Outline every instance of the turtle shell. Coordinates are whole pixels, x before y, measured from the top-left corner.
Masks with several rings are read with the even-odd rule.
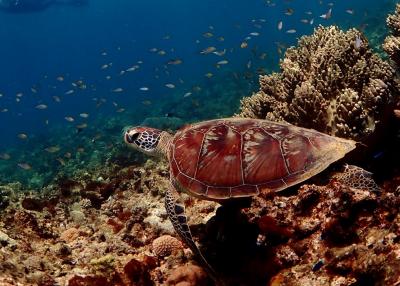
[[[324,170],[333,162],[341,158],[356,146],[354,141],[330,136],[313,130],[297,127],[292,125],[261,120],[237,118],[230,118],[203,122],[186,127],[178,131],[174,137],[170,146],[169,155],[172,183],[180,190],[204,199],[221,200],[238,197],[246,197],[256,195],[263,192],[279,191],[305,180]]]

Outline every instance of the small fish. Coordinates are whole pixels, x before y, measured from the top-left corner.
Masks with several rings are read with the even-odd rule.
[[[160,52],[159,50],[157,54],[163,56],[167,53],[163,50],[160,50]]]
[[[131,67],[127,69],[126,68],[126,72],[132,72],[138,69],[139,69],[140,66],[139,65],[135,65]]]
[[[32,167],[27,163],[18,163],[18,166],[23,169],[26,170],[30,170]]]
[[[78,131],[79,132],[86,128],[87,128],[88,125],[85,123],[81,123],[83,124],[76,125],[76,127]]]
[[[225,65],[229,63],[229,61],[227,60],[222,60],[218,62],[217,61],[217,65]]]
[[[35,93],[37,93],[37,89],[33,87],[31,87],[32,94],[33,93],[37,94]]]
[[[154,53],[158,51],[158,49],[156,48],[152,48],[150,49],[149,50],[149,51]]]
[[[110,80],[111,78],[111,76],[106,76],[106,78],[105,76],[106,80]]]
[[[226,39],[225,38],[221,36],[216,39],[221,42],[222,42]]]
[[[212,53],[218,56],[222,56],[225,55],[226,51],[226,49],[222,50],[224,51],[215,51]]]
[[[75,121],[73,117],[69,116],[64,117],[65,120],[69,122],[74,122]]]
[[[80,113],[79,116],[83,118],[88,118],[89,116],[89,114],[87,113]]]
[[[65,92],[65,95],[69,95],[74,93],[74,90],[67,90],[69,91]]]
[[[61,100],[59,96],[54,96],[52,97],[55,102],[61,102]]]
[[[23,95],[23,93],[18,93],[17,92],[16,97],[21,98]]]
[[[207,32],[203,34],[203,37],[208,38],[210,38],[214,36],[211,32]]]
[[[216,51],[216,48],[212,46],[208,47],[204,49],[199,53],[201,54],[208,54],[213,52]]]
[[[9,154],[5,153],[0,153],[0,159],[5,160],[9,160],[11,157]]]
[[[210,72],[208,73],[207,73],[204,75],[208,78],[210,78],[214,75]]]
[[[345,12],[351,15],[355,14],[354,13],[354,10],[352,9],[349,9],[345,10]]]
[[[281,21],[279,21],[277,25],[277,28],[279,31],[282,30],[283,26],[283,22]]]
[[[252,32],[248,35],[254,36],[258,36],[261,34],[257,32]]]
[[[150,105],[153,103],[151,101],[147,100],[141,102],[143,103],[141,104],[146,105]]]
[[[296,32],[296,30],[294,29],[290,29],[286,31],[286,33],[291,34],[297,33]]]
[[[320,15],[320,17],[327,20],[331,18],[332,13],[332,9],[330,8],[326,14],[324,14]]]
[[[250,59],[246,65],[246,66],[249,70],[251,67],[251,65],[252,63]]]
[[[184,94],[183,97],[185,98],[190,96],[193,94],[190,92],[188,92]]]
[[[101,55],[103,56],[107,56],[107,53],[106,52],[102,52]]]
[[[147,91],[150,89],[147,87],[142,87],[138,89],[141,91]]]
[[[294,11],[295,10],[291,8],[287,8],[284,13],[284,14],[289,16],[293,15]]]
[[[121,113],[125,111],[125,108],[120,108],[116,110],[117,113]]]
[[[109,68],[109,64],[105,64],[101,66],[101,70],[103,70]]]
[[[28,135],[24,133],[21,133],[17,135],[18,138],[22,140],[26,140],[28,137]]]
[[[37,108],[35,109],[42,110],[47,109],[49,107],[45,104],[40,104],[34,107]]]
[[[64,157],[69,159],[70,157],[71,159],[72,155],[70,152],[66,152],[64,155]]]
[[[300,23],[301,22],[305,24],[309,24],[309,20],[307,19],[300,19]]]
[[[112,92],[117,93],[119,93],[125,91],[121,88],[115,88],[117,89],[113,89]]]
[[[313,25],[314,21],[314,18],[312,18],[309,23],[311,24],[309,25]]]
[[[62,76],[58,76],[56,79],[57,81],[62,82],[64,81],[64,77]]]
[[[56,157],[56,161],[57,161],[63,166],[65,166],[65,162],[62,158],[58,157],[57,159]]]
[[[1,109],[0,113],[1,111],[1,113],[5,113],[9,111],[8,110],[7,108],[2,108],[4,109]]]
[[[244,42],[241,43],[240,47],[243,49],[248,47],[248,43],[244,41]]]
[[[360,36],[361,35],[357,35],[355,41],[355,48],[358,49],[362,46],[362,40]]]
[[[319,260],[313,265],[311,270],[314,272],[318,271],[319,270],[323,267],[324,263],[324,261],[325,260],[321,259]]]
[[[170,65],[178,65],[183,63],[184,62],[180,59],[172,59],[168,61],[167,64]]]
[[[60,147],[58,146],[53,146],[45,148],[45,152],[46,151],[49,153],[55,153],[59,151],[60,149]]]
[[[167,83],[169,84],[165,84],[166,87],[171,89],[175,88],[175,85],[171,83]]]

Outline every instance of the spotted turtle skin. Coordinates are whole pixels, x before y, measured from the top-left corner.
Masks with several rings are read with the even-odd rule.
[[[272,122],[263,120],[236,118],[229,118],[202,122],[183,128],[176,133],[169,146],[168,154],[171,172],[171,181],[178,190],[187,192],[192,195],[205,199],[218,201],[232,198],[253,196],[261,193],[279,191],[308,179],[327,168],[331,164],[356,147],[354,141],[330,136],[317,131],[298,127],[289,124]]]

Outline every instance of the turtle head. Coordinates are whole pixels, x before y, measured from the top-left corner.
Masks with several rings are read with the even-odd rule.
[[[124,140],[127,144],[135,149],[152,156],[166,155],[166,146],[167,140],[171,135],[164,131],[148,127],[137,126],[136,127],[129,128],[124,131]]]

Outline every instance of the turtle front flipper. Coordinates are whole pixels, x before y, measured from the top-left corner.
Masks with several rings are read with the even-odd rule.
[[[165,200],[165,207],[170,220],[172,223],[175,230],[181,238],[187,244],[194,254],[198,256],[201,260],[202,264],[206,267],[207,271],[213,280],[215,281],[217,280],[215,272],[204,257],[194,241],[189,227],[187,222],[187,218],[185,214],[185,208],[179,197],[179,194],[171,184],[169,188],[166,193]]]

